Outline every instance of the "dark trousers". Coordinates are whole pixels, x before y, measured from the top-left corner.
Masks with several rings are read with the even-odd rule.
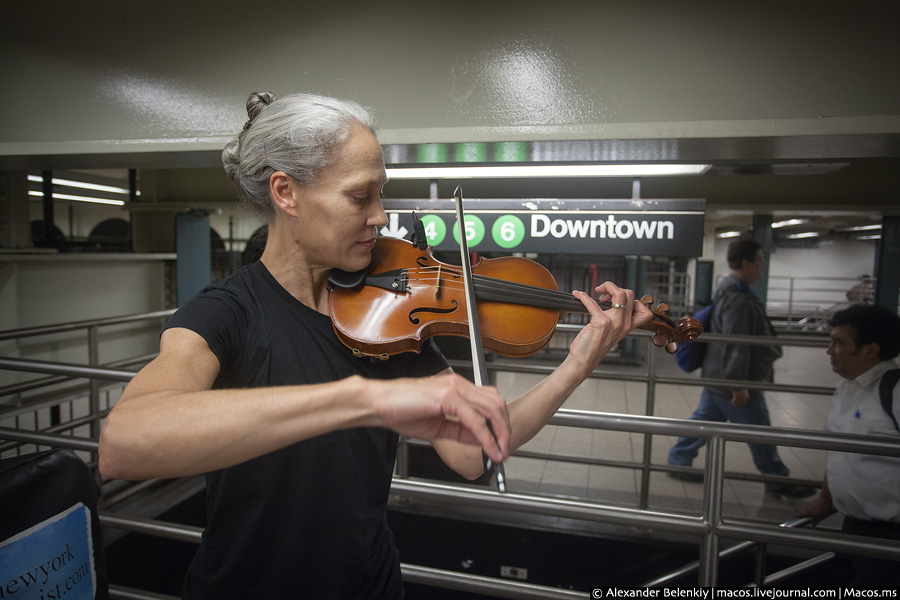
[[[725,393],[708,388],[703,388],[698,406],[690,418],[696,420],[739,423],[757,425],[770,426],[771,422],[764,394],[761,390],[750,390],[750,400],[745,406],[735,407],[731,405],[731,392]],[[750,443],[749,446],[754,463],[759,471],[764,474],[784,476],[789,475],[789,471],[782,461],[775,446],[764,444]],[[691,466],[700,449],[707,441],[702,438],[691,438],[681,437],[670,450],[666,464],[675,465]],[[765,489],[774,491],[779,484],[767,484]]]
[[[896,589],[900,588],[900,561],[889,560],[857,555],[845,555],[856,572],[852,583],[854,587]],[[894,540],[900,540],[900,523],[879,521],[867,521],[845,516],[842,528],[843,532],[848,534]]]

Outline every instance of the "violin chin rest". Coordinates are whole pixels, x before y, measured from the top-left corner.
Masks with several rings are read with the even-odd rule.
[[[330,270],[328,280],[334,286],[340,288],[349,289],[356,288],[364,282],[367,274],[367,269],[363,269],[355,272],[349,272],[335,268]]]

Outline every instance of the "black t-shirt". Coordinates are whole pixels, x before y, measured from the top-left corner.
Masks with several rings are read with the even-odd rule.
[[[402,598],[399,559],[384,516],[397,447],[397,433],[378,427],[342,430],[306,440],[239,465],[207,474],[208,522],[200,547],[189,569],[184,595],[191,599],[267,598]],[[338,380],[355,374],[380,379],[434,375],[449,365],[430,340],[419,354],[401,354],[384,361],[356,357],[335,337],[330,319],[297,301],[274,279],[261,262],[256,262],[200,293],[170,318],[165,328],[184,327],[201,335],[221,363],[214,389],[322,383]]]

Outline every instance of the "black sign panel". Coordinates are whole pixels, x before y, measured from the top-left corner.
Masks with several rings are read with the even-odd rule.
[[[518,252],[584,254],[671,256],[695,257],[702,254],[705,200],[470,200],[464,201],[467,241],[470,250],[481,252]],[[408,237],[413,230],[413,211],[424,222],[428,242],[438,250],[458,249],[458,243],[455,208],[451,200],[384,200],[389,222],[379,233],[394,237]]]

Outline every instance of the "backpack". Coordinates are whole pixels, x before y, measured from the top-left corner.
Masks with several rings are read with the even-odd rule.
[[[694,371],[701,367],[706,353],[707,343],[703,342],[684,342],[679,344],[674,356],[677,364],[682,370],[689,373]],[[713,303],[694,313],[693,318],[700,322],[703,327],[703,331],[707,332],[711,330],[711,326],[713,309]]]
[[[896,368],[886,372],[881,379],[879,388],[881,404],[883,408],[890,417],[898,431],[900,431],[900,426],[897,421],[892,409],[893,401],[893,392],[896,385],[900,379],[900,368]]]

